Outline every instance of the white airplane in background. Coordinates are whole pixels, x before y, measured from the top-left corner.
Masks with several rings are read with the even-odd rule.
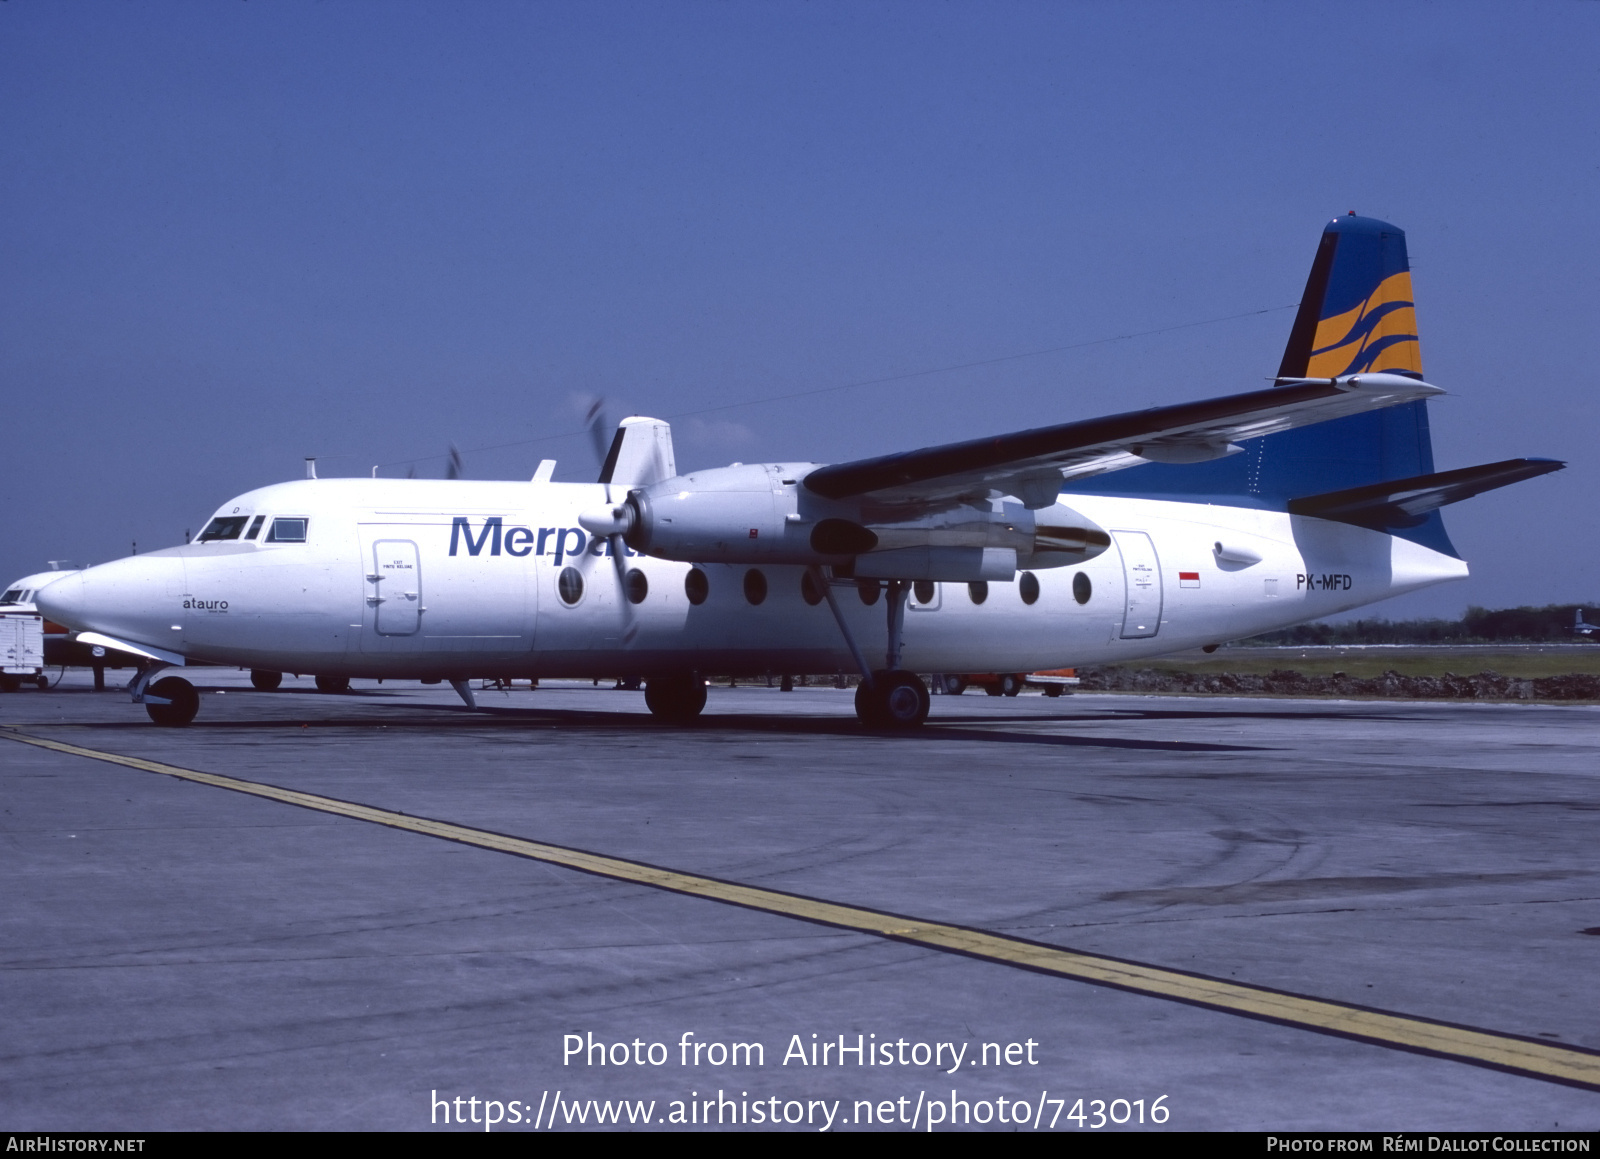
[[[840,464],[772,463],[677,473],[668,424],[638,416],[621,422],[597,484],[556,484],[547,461],[530,482],[333,479],[296,481],[257,489],[225,502],[194,542],[87,569],[38,592],[38,607],[87,641],[147,658],[129,690],[158,724],[188,724],[199,707],[194,687],[166,671],[190,660],[252,668],[263,687],[284,671],[318,674],[320,688],[343,688],[351,677],[448,681],[471,706],[470,678],[643,676],[648,707],[664,719],[689,720],[706,704],[705,674],[861,673],[855,710],[870,727],[916,726],[928,715],[928,690],[916,672],[1018,672],[1135,660],[1272,630],[1468,575],[1437,515],[1442,505],[1565,465],[1531,458],[1434,473],[1424,401],[1441,391],[1423,381],[1403,232],[1354,214],[1327,225],[1274,388]]]

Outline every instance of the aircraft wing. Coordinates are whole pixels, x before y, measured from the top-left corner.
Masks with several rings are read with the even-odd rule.
[[[805,488],[830,499],[865,497],[890,505],[922,505],[984,498],[996,493],[1014,495],[1034,510],[1054,503],[1064,481],[1151,462],[1186,463],[1206,461],[1239,451],[1238,441],[1442,394],[1441,389],[1404,374],[1370,373],[1330,379],[1297,380],[1259,391],[1121,414],[818,468],[804,478]]]

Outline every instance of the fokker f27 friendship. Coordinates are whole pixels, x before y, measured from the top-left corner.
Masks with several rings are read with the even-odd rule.
[[[1441,506],[1564,466],[1549,459],[1518,459],[1435,473],[1425,401],[1441,391],[1423,380],[1404,233],[1386,222],[1349,215],[1326,226],[1274,387],[841,464],[771,463],[677,473],[668,423],[636,416],[620,423],[597,484],[553,483],[547,462],[530,482],[310,479],[263,487],[225,502],[195,542],[90,568],[41,590],[37,606],[89,642],[146,658],[129,691],[158,724],[187,724],[199,703],[191,683],[167,671],[190,660],[248,667],[267,685],[282,671],[318,674],[321,687],[343,687],[351,677],[449,681],[471,706],[470,678],[642,676],[649,708],[664,719],[690,720],[705,707],[705,674],[861,673],[855,711],[869,727],[915,727],[928,715],[929,693],[918,672],[1013,672],[1132,660],[1252,635],[1468,575],[1439,518]]]

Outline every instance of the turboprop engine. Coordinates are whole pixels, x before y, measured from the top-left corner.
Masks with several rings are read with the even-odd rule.
[[[1110,546],[1106,531],[1060,503],[1034,511],[1005,497],[937,505],[885,505],[866,498],[834,500],[809,492],[803,482],[816,463],[737,465],[676,476],[630,490],[624,502],[580,516],[579,523],[595,535],[621,535],[629,547],[649,555],[681,561],[745,564],[829,564],[839,575],[956,582],[1013,580],[1017,570],[1063,566],[1091,559]]]

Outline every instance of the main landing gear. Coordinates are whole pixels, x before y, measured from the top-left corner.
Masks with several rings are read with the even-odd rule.
[[[820,567],[812,566],[812,581],[824,594],[853,657],[864,676],[856,694],[855,705],[858,718],[870,729],[902,729],[919,727],[926,720],[931,705],[927,687],[917,675],[899,667],[905,608],[911,584],[903,580],[887,580],[887,636],[886,663],[883,669],[871,670],[854,639],[833,595],[832,587]]]
[[[648,678],[645,684],[645,701],[652,714],[666,722],[684,724],[699,716],[706,704],[707,696],[705,681],[697,673]]]
[[[914,674],[903,670],[879,670],[858,686],[855,702],[858,718],[870,728],[912,728],[920,725],[926,720],[930,706],[929,692],[920,678]]]

